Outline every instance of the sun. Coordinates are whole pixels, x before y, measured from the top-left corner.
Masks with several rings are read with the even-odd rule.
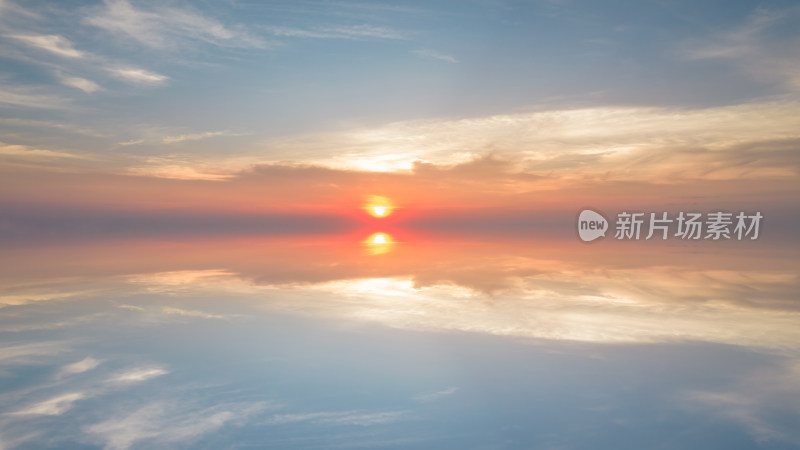
[[[381,196],[374,196],[374,195],[367,198],[367,202],[364,208],[369,215],[378,218],[383,218],[389,216],[393,211],[394,207],[388,198]]]
[[[371,214],[376,217],[383,217],[387,215],[388,211],[388,207],[382,206],[371,206],[370,209],[370,214]]]

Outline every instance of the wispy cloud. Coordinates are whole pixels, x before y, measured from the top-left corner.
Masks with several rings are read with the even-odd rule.
[[[123,146],[136,145],[146,143],[176,144],[189,141],[194,141],[217,137],[229,137],[242,136],[246,134],[220,130],[216,131],[207,131],[194,133],[176,134],[172,134],[165,136],[160,131],[150,132],[146,138],[133,139],[128,141],[118,142],[117,145]],[[169,160],[177,160],[181,158],[177,155],[164,155],[154,158],[152,162],[163,162]]]
[[[158,367],[143,367],[132,369],[115,375],[105,380],[109,383],[118,384],[136,383],[149,380],[170,373],[166,370]]]
[[[95,53],[76,49],[72,42],[64,36],[56,35],[38,35],[14,34],[5,36],[14,39],[28,46],[44,50],[51,55],[55,55],[73,61],[61,61],[55,62],[50,59],[30,56],[27,52],[11,52],[10,56],[19,59],[50,67],[61,84],[82,90],[87,93],[93,93],[104,89],[95,82],[86,78],[68,75],[70,71],[79,70],[109,74],[116,78],[129,83],[144,85],[160,85],[167,81],[168,77],[135,66],[122,63]]]
[[[413,53],[418,56],[427,59],[432,59],[446,62],[454,64],[458,62],[455,57],[445,54],[439,52],[431,49],[421,49],[419,50],[415,50]]]
[[[800,372],[800,365],[795,361],[778,367],[765,367],[755,373],[747,374],[731,389],[724,389],[709,391],[689,391],[684,394],[683,400],[690,409],[710,411],[721,419],[732,421],[742,426],[759,442],[784,442],[796,445],[800,444],[800,431],[789,423],[774,419],[774,417],[797,417],[800,413],[800,387],[797,382]]]
[[[7,0],[0,0],[0,18],[4,19],[8,19],[11,15],[19,17],[31,18],[35,19],[39,19],[42,17],[40,15],[34,12],[27,9],[21,7],[14,2]]]
[[[119,305],[119,308],[132,311],[138,311],[140,312],[145,311],[145,308],[139,306],[126,304],[121,304],[123,305]]]
[[[163,156],[145,158],[140,165],[128,168],[126,172],[136,175],[151,177],[184,180],[199,180],[220,181],[229,179],[236,176],[236,169],[230,169],[222,168],[212,162],[193,162],[191,157],[178,155],[165,155]]]
[[[0,307],[25,305],[30,303],[42,301],[44,302],[57,299],[62,299],[72,297],[76,295],[84,295],[93,292],[89,290],[71,291],[58,291],[54,292],[50,291],[42,292],[37,292],[35,291],[21,292],[9,295],[0,295]]]
[[[391,28],[363,24],[361,25],[338,26],[316,27],[307,29],[275,26],[269,26],[263,27],[268,31],[274,35],[280,37],[313,38],[322,39],[349,39],[353,40],[362,39],[408,39],[405,35],[398,31]]]
[[[39,128],[48,128],[55,129],[70,133],[96,137],[102,137],[104,135],[92,129],[85,127],[68,123],[64,123],[52,121],[37,120],[14,118],[0,118],[0,123],[16,126]]]
[[[67,350],[67,346],[60,342],[51,341],[53,342],[38,342],[0,347],[0,360],[3,364],[18,363],[26,363],[33,359],[43,356],[49,356],[61,353]]]
[[[343,411],[341,412],[322,412],[290,414],[282,414],[276,415],[267,420],[267,423],[275,425],[302,422],[346,426],[368,426],[396,422],[408,414],[404,411],[373,412],[355,411]]]
[[[167,314],[187,317],[191,317],[211,319],[224,319],[227,317],[222,315],[209,313],[203,311],[191,310],[187,310],[179,308],[171,307],[163,307],[162,311]]]
[[[6,36],[23,42],[28,45],[44,50],[56,55],[69,58],[83,58],[87,55],[83,52],[74,48],[73,44],[65,37],[58,35],[8,35]]]
[[[211,408],[194,408],[184,402],[180,404],[172,404],[165,402],[151,402],[132,412],[127,412],[84,428],[86,433],[97,438],[104,444],[106,449],[117,450],[124,450],[140,442],[147,442],[149,447],[162,447],[170,445],[191,443],[210,433],[228,425],[240,424],[264,409],[265,405],[261,403],[235,403],[221,404]]]
[[[85,393],[79,392],[74,392],[60,395],[30,406],[22,410],[11,413],[15,415],[60,415],[72,408],[74,403],[86,397]]]
[[[70,76],[59,74],[58,76],[61,83],[64,85],[78,89],[90,94],[104,89],[96,83],[90,80],[83,78]]]
[[[780,83],[795,91],[800,90],[800,30],[800,7],[795,6],[787,9],[774,9],[758,8],[743,25],[719,34],[710,36],[703,42],[693,41],[685,45],[684,54],[692,59],[727,60],[737,65],[741,70],[760,81]]]
[[[105,0],[104,7],[85,18],[85,22],[117,35],[124,35],[135,40],[148,47],[159,49],[174,48],[193,41],[221,46],[247,48],[266,48],[268,43],[250,34],[240,26],[230,28],[216,20],[193,10],[161,5],[157,3],[150,9],[138,8],[126,0]]]
[[[230,133],[223,131],[209,131],[199,133],[185,134],[174,136],[168,136],[163,138],[163,142],[168,144],[194,140],[206,139],[207,138],[219,136],[234,136],[235,134]]]
[[[80,361],[62,366],[59,372],[59,376],[64,376],[78,374],[86,372],[94,369],[100,365],[101,361],[91,357],[87,357]]]
[[[655,180],[770,178],[795,176],[800,162],[790,148],[794,140],[800,138],[796,119],[800,113],[800,102],[785,101],[757,103],[701,109],[646,108],[640,107],[599,107],[529,112],[460,119],[436,119],[396,122],[377,127],[267,141],[262,144],[271,149],[278,159],[304,153],[307,162],[351,170],[398,171],[423,168],[425,163],[453,165],[472,161],[488,153],[514,161],[514,171],[569,178],[600,177],[604,179]],[[331,155],[329,148],[336,148],[338,155]]]
[[[69,102],[64,98],[47,94],[41,94],[36,92],[33,88],[26,86],[4,86],[0,85],[0,105],[31,108],[64,110],[69,108]]]
[[[0,444],[37,446],[63,446],[67,440],[80,439],[84,444],[88,440],[111,449],[125,449],[142,442],[147,442],[149,447],[161,448],[187,444],[224,426],[244,424],[246,420],[264,410],[275,408],[264,402],[212,402],[213,406],[193,395],[189,398],[171,398],[162,395],[155,403],[148,398],[139,399],[135,394],[124,406],[117,408],[113,399],[137,382],[157,376],[152,367],[138,367],[118,374],[109,380],[107,372],[96,369],[102,362],[90,356],[80,361],[64,365],[51,382],[32,381],[27,387],[13,389],[3,394],[2,398],[5,414],[0,414]],[[48,417],[67,415],[73,431],[67,435],[42,423]],[[76,408],[80,401],[94,399],[99,401],[88,409]],[[31,349],[20,349],[13,352],[29,354]],[[46,353],[52,363],[52,353]],[[82,376],[69,377],[78,374]]]
[[[473,265],[460,273],[429,273],[433,266],[417,269],[413,276],[383,279],[344,280],[318,285],[319,297],[311,297],[303,304],[271,305],[279,308],[381,323],[394,328],[456,330],[473,333],[588,342],[669,342],[675,339],[783,349],[800,337],[800,332],[795,325],[800,316],[791,300],[797,288],[797,277],[787,269],[758,271],[744,270],[714,270],[672,266],[659,259],[657,268],[594,268],[608,263],[608,258],[600,256],[590,262],[569,262],[544,256],[541,260],[532,259],[525,268],[517,262],[507,264],[518,276],[495,275],[479,280]],[[324,301],[332,293],[348,295],[348,303],[333,308]],[[477,300],[487,296],[473,288],[485,290],[494,286],[491,307]],[[770,303],[785,305],[772,310],[762,306]],[[753,304],[753,292],[759,292],[758,307]],[[674,253],[672,260],[683,260],[680,253]],[[493,261],[492,266],[504,266],[502,261]],[[461,258],[476,261],[460,253]],[[726,299],[716,303],[710,299]]]
[[[105,69],[113,76],[121,80],[135,84],[143,85],[156,86],[165,84],[170,79],[167,76],[146,70],[141,68],[131,67],[110,66]]]
[[[124,146],[128,146],[141,144],[145,142],[145,140],[143,139],[135,139],[131,140],[122,142],[118,142],[117,145]]]
[[[58,158],[81,159],[85,159],[86,157],[65,152],[43,149],[22,145],[7,144],[3,142],[0,142],[0,156],[6,155],[9,156],[31,158]]]
[[[137,275],[129,277],[130,282],[148,286],[152,291],[159,292],[170,292],[175,288],[191,286],[215,280],[230,278],[234,273],[225,270],[217,269],[209,269],[207,270],[184,270]]]
[[[457,387],[452,387],[439,391],[431,393],[423,394],[414,397],[415,400],[421,402],[429,402],[437,400],[441,398],[449,396],[455,393],[459,388]]]

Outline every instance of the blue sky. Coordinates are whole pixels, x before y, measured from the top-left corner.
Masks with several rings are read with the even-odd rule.
[[[236,171],[250,164],[295,161],[347,166],[334,158],[343,151],[337,136],[356,130],[379,130],[392,122],[414,126],[464,119],[492,121],[496,116],[565,111],[581,108],[657,108],[655,119],[697,110],[715,112],[718,108],[788,102],[793,117],[796,107],[800,9],[795,2],[592,2],[568,1],[370,2],[143,2],[120,0],[101,2],[16,2],[5,0],[0,8],[2,72],[0,76],[0,142],[28,147],[3,152],[40,163],[45,151],[81,156],[80,160],[64,158],[59,164],[134,169],[156,165],[170,166],[225,165]],[[407,169],[414,158],[446,164],[449,158],[420,150],[414,154],[389,155],[397,164],[364,163],[366,169]],[[494,147],[509,155],[536,140],[505,149],[502,142],[481,143],[452,157],[458,162]],[[387,149],[369,148],[369,158],[380,158]],[[774,121],[791,119],[776,111]]]

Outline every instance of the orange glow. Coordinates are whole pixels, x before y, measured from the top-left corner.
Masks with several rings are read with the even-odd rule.
[[[368,254],[377,255],[388,253],[392,248],[395,242],[389,234],[381,232],[370,234],[370,236],[364,241],[367,247],[366,249]]]
[[[388,198],[380,196],[371,196],[367,199],[367,203],[364,209],[372,216],[378,218],[382,218],[387,216],[391,214],[393,209],[391,202]]]

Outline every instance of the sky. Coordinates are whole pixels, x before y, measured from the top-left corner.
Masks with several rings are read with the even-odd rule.
[[[583,2],[575,1],[371,2],[117,2],[1,2],[0,151],[4,204],[74,204],[78,208],[195,209],[277,211],[357,208],[366,195],[386,195],[400,205],[420,208],[479,207],[520,204],[522,196],[541,209],[571,188],[593,205],[610,196],[620,199],[635,191],[675,197],[698,188],[712,196],[742,196],[757,189],[767,200],[796,191],[798,170],[800,9],[795,2]]]
[[[800,320],[797,223],[800,219],[800,6],[797,1],[637,1],[523,0],[389,1],[121,0],[60,2],[0,0],[0,450],[36,448],[413,448],[582,449],[701,448],[786,449],[800,446]],[[664,239],[602,239],[582,243],[577,218],[587,208],[611,222],[625,214],[739,213],[763,217],[758,238],[679,238],[674,221]]]

